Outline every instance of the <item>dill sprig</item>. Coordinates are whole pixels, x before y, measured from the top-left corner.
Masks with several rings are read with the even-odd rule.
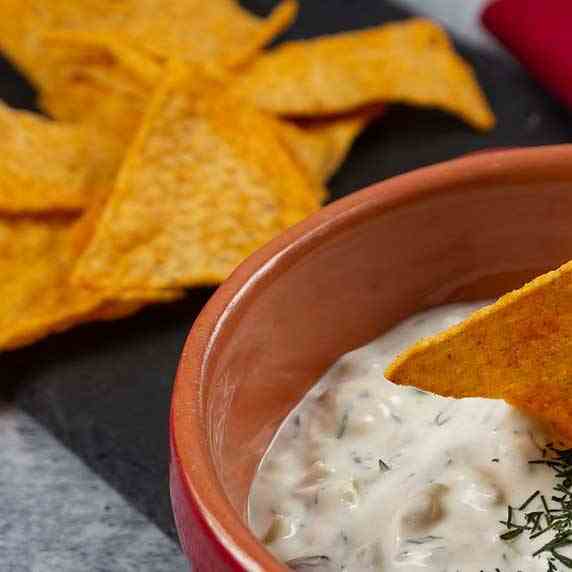
[[[507,528],[499,537],[505,541],[512,541],[526,533],[531,541],[546,535],[546,542],[532,554],[536,556],[548,553],[547,572],[557,572],[557,562],[568,568],[572,568],[572,558],[566,556],[561,553],[561,549],[568,546],[572,546],[572,449],[558,449],[551,443],[546,446],[542,453],[542,459],[530,461],[531,465],[546,465],[554,471],[555,483],[552,496],[548,499],[539,491],[535,491],[517,508],[508,505],[506,520],[500,522]],[[530,510],[534,503],[536,510]]]

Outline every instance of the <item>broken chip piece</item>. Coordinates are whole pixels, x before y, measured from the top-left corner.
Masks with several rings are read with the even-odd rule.
[[[398,384],[409,385],[446,396],[501,398],[551,425],[559,436],[572,443],[572,261],[557,269],[537,278],[523,287],[500,298],[497,302],[478,311],[465,321],[435,336],[422,340],[398,357],[386,370],[386,377]]]

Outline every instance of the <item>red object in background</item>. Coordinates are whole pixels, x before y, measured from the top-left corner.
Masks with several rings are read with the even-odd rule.
[[[494,0],[485,9],[482,15],[482,24],[548,89],[572,110],[572,0]]]

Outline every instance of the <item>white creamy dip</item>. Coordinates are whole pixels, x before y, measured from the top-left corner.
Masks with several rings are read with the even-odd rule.
[[[507,531],[508,506],[519,507],[537,490],[549,500],[554,493],[555,475],[553,467],[529,462],[541,458],[548,439],[533,422],[501,400],[475,399],[449,399],[388,382],[382,374],[395,355],[418,339],[457,323],[483,304],[458,304],[437,308],[410,318],[376,340],[338,360],[285,421],[264,458],[251,489],[248,518],[253,529],[275,555],[296,570],[320,572],[333,571],[413,571],[492,572],[564,570],[568,568],[544,552],[534,558],[532,554],[552,538],[550,531],[530,541],[530,531],[504,541],[499,536]],[[540,493],[521,512],[515,509],[511,521],[524,522],[525,512],[542,510]],[[558,551],[572,557],[569,546]],[[544,523],[540,516],[537,530],[542,530]]]

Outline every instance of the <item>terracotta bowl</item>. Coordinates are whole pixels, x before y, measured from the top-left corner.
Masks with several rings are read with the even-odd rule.
[[[572,258],[572,145],[480,154],[426,168],[381,183],[336,202],[284,234],[249,258],[216,292],[195,323],[182,354],[173,397],[171,425],[171,480],[172,502],[182,546],[196,571],[274,571],[287,570],[255,538],[245,523],[245,504],[255,469],[279,423],[328,366],[342,354],[364,344],[410,314],[446,302],[478,299],[498,295]]]

